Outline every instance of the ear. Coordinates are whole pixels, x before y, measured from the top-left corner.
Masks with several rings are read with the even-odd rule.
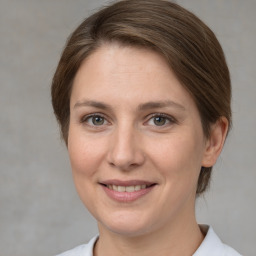
[[[206,142],[205,150],[204,155],[202,162],[202,166],[205,167],[212,167],[216,162],[222,150],[227,134],[229,124],[227,119],[225,117],[221,117],[216,123],[211,126],[210,135]]]

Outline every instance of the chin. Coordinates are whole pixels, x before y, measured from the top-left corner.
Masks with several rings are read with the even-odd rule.
[[[131,225],[117,226],[114,225],[110,226],[105,226],[106,230],[107,228],[110,232],[123,237],[129,237],[129,238],[141,236],[146,234],[150,232],[149,231],[148,228],[143,227],[139,227],[136,225]]]
[[[147,223],[147,218],[138,215],[136,216],[137,215],[133,214],[132,213],[130,217],[128,213],[125,214],[120,212],[119,214],[115,214],[115,216],[110,217],[110,216],[106,219],[102,220],[102,219],[98,221],[100,229],[106,229],[111,232],[115,234],[124,236],[129,237],[133,237],[140,236],[149,232],[150,226],[148,222]]]

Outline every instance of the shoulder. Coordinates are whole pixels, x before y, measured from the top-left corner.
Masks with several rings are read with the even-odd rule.
[[[98,236],[96,236],[90,240],[87,244],[83,244],[76,247],[72,249],[57,255],[55,256],[93,256],[93,248],[95,243],[98,238]]]
[[[211,227],[204,225],[200,225],[201,230],[206,234],[206,235],[202,243],[195,253],[194,252],[193,256],[206,256],[204,255],[211,256],[242,256],[232,248],[227,245],[223,243]]]

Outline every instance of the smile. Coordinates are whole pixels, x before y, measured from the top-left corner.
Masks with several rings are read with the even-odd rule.
[[[111,185],[107,185],[107,187],[111,190],[117,191],[120,192],[130,192],[139,191],[146,188],[148,186],[144,184],[143,185],[127,186],[123,186]]]
[[[101,183],[100,184],[108,197],[115,201],[127,203],[130,202],[137,200],[143,197],[151,191],[155,187],[156,183],[147,182],[139,181],[123,181],[111,180],[113,181],[108,181]]]

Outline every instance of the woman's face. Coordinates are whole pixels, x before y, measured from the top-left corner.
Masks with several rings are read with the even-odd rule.
[[[197,182],[201,166],[206,162],[205,156],[208,144],[203,134],[199,113],[193,100],[189,94],[181,85],[162,57],[150,50],[110,45],[103,45],[82,64],[75,78],[71,96],[68,147],[75,185],[82,200],[89,210],[97,220],[101,229],[128,236],[139,235],[179,225],[194,217],[194,205]]]

